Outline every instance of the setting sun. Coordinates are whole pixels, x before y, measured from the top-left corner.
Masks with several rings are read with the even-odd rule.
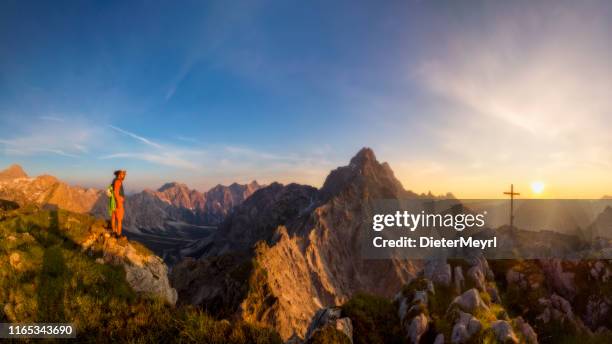
[[[543,182],[539,181],[535,181],[531,183],[531,189],[534,194],[540,194],[544,191],[545,185]]]

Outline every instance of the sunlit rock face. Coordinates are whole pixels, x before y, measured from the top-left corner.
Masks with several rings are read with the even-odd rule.
[[[256,192],[233,212],[220,226],[216,236],[211,240],[194,245],[194,249],[186,254],[199,257],[198,261],[190,260],[174,267],[171,279],[178,291],[181,302],[205,305],[227,297],[222,296],[223,290],[213,287],[221,282],[212,278],[206,266],[220,267],[209,262],[222,255],[234,255],[238,252],[246,252],[244,263],[248,271],[239,277],[235,270],[239,264],[231,265],[222,277],[228,286],[241,278],[247,286],[241,296],[241,303],[234,302],[226,312],[233,312],[250,321],[274,327],[285,340],[295,335],[303,338],[315,312],[322,307],[342,304],[358,291],[366,291],[390,297],[420,269],[419,264],[400,260],[368,261],[362,259],[359,235],[363,222],[370,216],[370,201],[379,198],[397,198],[415,195],[403,188],[388,165],[379,163],[371,149],[364,148],[347,165],[331,172],[320,190],[307,186],[294,184],[287,185],[273,184]]]
[[[51,208],[59,208],[76,212],[85,213],[103,213],[106,206],[106,197],[102,191],[90,188],[84,188],[76,186],[71,186],[63,182],[52,176],[44,175],[33,178],[28,177],[26,173],[18,165],[14,165],[0,173],[0,198],[17,202],[21,205],[31,204],[35,204]]]

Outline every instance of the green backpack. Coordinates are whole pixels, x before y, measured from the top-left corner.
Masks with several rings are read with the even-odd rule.
[[[113,185],[111,183],[106,190],[106,194],[109,199],[108,208],[109,217],[113,215],[111,214],[115,211],[116,207],[116,201],[114,193]]]

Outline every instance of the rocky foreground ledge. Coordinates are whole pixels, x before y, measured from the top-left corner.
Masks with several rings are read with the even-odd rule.
[[[177,291],[171,287],[168,278],[168,269],[162,259],[151,252],[140,244],[129,241],[125,239],[116,239],[108,235],[108,230],[104,228],[103,223],[97,221],[90,229],[90,234],[84,241],[80,243],[83,251],[88,251],[92,253],[101,253],[102,257],[97,259],[96,262],[123,266],[126,273],[126,281],[136,292],[156,295],[162,298],[172,305],[175,305],[177,300]]]
[[[140,244],[124,239],[119,240],[110,236],[104,221],[85,215],[62,210],[46,210],[32,204],[21,208],[15,203],[3,201],[0,211],[0,228],[5,243],[2,248],[9,257],[8,261],[14,270],[21,273],[44,271],[46,266],[55,262],[48,255],[54,252],[48,248],[57,246],[59,252],[55,258],[59,266],[53,266],[63,277],[64,271],[69,269],[64,262],[71,255],[84,255],[98,264],[122,267],[125,272],[125,280],[136,293],[157,297],[172,305],[176,304],[177,292],[171,287],[167,276],[168,270],[162,259]],[[82,273],[68,270],[69,274]]]

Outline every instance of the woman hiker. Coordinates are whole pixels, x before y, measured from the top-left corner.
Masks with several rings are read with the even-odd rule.
[[[122,223],[124,215],[124,193],[123,184],[126,174],[126,170],[118,170],[114,172],[115,177],[112,182],[107,191],[109,198],[109,213],[111,217],[111,226],[113,234],[116,238],[121,238],[122,228]]]

